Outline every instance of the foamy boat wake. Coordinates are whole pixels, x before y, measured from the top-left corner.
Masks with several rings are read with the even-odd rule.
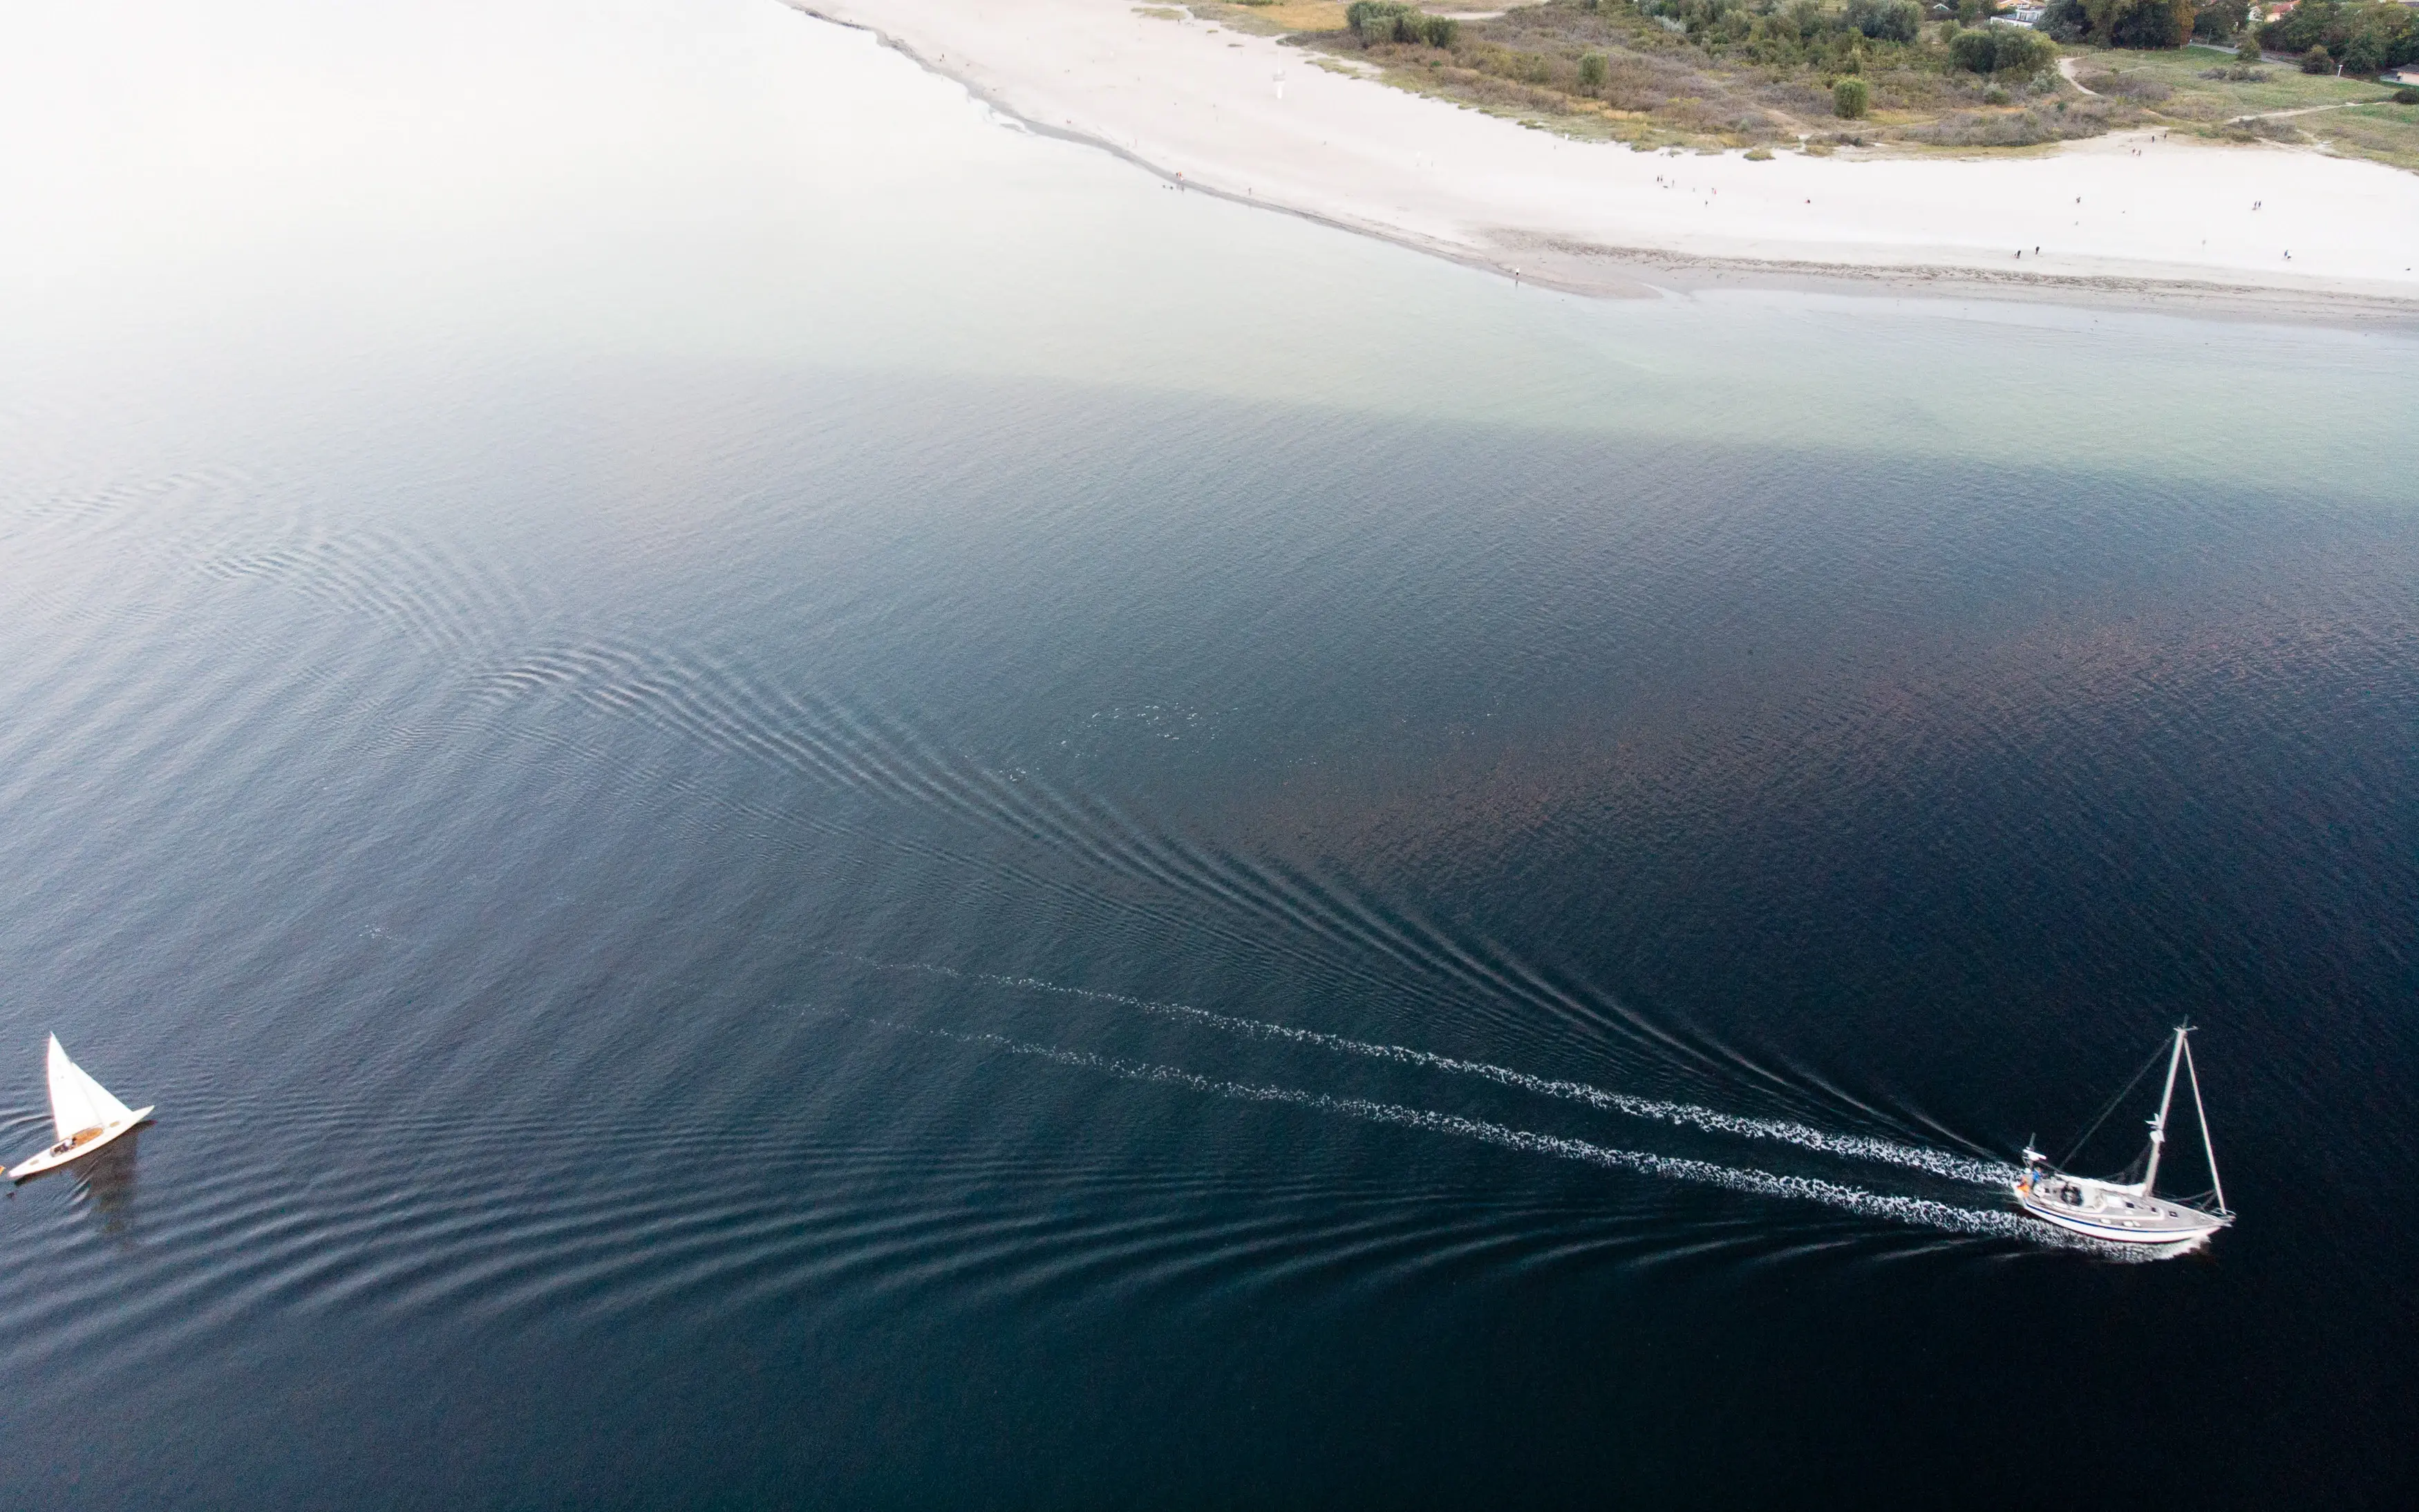
[[[1236,1101],[1288,1105],[1373,1122],[1462,1137],[1503,1148],[1764,1196],[1807,1201],[1858,1214],[1949,1232],[2051,1244],[2135,1259],[2119,1247],[2070,1235],[2009,1211],[1967,1208],[1938,1200],[1884,1193],[1813,1178],[1775,1174],[1697,1160],[1613,1148],[1570,1137],[1532,1132],[1463,1116],[1278,1086],[1223,1080],[1182,1069],[985,1033],[955,1031],[852,1014],[842,1011],[798,1005],[804,1011],[895,1032],[1008,1053],[1137,1082],[1169,1085]]]
[[[876,969],[913,972],[1110,1004],[1230,1033],[1315,1046],[1329,1051],[1481,1078],[1534,1094],[1578,1103],[1602,1110],[1732,1136],[1776,1141],[1834,1156],[1892,1165],[1980,1186],[2006,1190],[2022,1173],[2014,1165],[1867,1135],[1837,1134],[1790,1120],[1741,1117],[1698,1105],[1618,1093],[1570,1080],[1544,1077],[1497,1065],[1215,1012],[1192,1006],[1058,984],[1039,979],[1009,977],[917,963],[894,963],[847,955],[847,959]]]

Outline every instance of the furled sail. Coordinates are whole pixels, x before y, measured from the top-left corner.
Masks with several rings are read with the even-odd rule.
[[[49,1091],[57,1136],[64,1141],[78,1133],[131,1118],[131,1110],[69,1058],[54,1034],[50,1037],[47,1064]]]

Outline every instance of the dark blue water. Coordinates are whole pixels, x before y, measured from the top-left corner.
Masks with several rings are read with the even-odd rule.
[[[1575,331],[1556,370],[1623,412],[1702,411],[1703,425],[1515,424],[1488,408],[1364,403],[1399,375],[1348,352],[1315,383],[1138,382],[984,360],[875,363],[817,323],[774,324],[760,353],[581,345],[534,324],[429,339],[347,334],[331,358],[272,318],[251,346],[105,372],[64,347],[8,385],[0,474],[0,1128],[13,1161],[44,1140],[43,1033],[159,1122],[115,1149],[0,1201],[0,1501],[11,1505],[1966,1504],[2141,1501],[2396,1506],[2419,1490],[2411,1230],[2419,1062],[2419,517],[2367,472],[2224,465],[2225,411],[2179,426],[2171,393],[2137,458],[2105,456],[2106,417],[1976,427],[1806,436],[1760,346],[2058,370],[2111,390],[2188,361],[2343,393],[2410,369],[2410,348],[2219,326],[1999,328],[1881,306],[1550,312],[1454,326],[1483,280],[1223,208],[1203,236],[1270,237],[1319,277],[1399,279],[1452,343],[1525,371],[1536,330]],[[2021,1224],[1992,1180],[2031,1135],[2058,1150],[2181,1017],[2192,1018],[2236,1227],[2184,1259],[2127,1264]],[[1181,320],[1161,368],[1225,372],[1225,349]],[[2080,1162],[2112,1171],[2134,1154],[2145,1093]],[[1317,317],[1394,341],[1395,297]],[[928,353],[952,330],[902,308],[898,340]],[[456,296],[372,287],[363,305],[452,308]],[[2187,1138],[2174,1189],[2206,1182]]]

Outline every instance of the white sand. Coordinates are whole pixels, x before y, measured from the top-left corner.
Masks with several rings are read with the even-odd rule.
[[[1317,67],[1304,51],[1204,23],[1147,17],[1129,0],[792,0],[802,10],[871,28],[1026,121],[1103,143],[1185,182],[1560,285],[1610,288],[1696,269],[1857,271],[2155,293],[2202,286],[2361,302],[2419,301],[2419,175],[2297,148],[2220,146],[2126,132],[2023,157],[1873,159],[1641,154],[1622,146],[1576,142]]]

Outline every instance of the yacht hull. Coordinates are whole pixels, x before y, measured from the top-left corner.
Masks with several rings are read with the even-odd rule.
[[[54,1146],[39,1153],[8,1171],[8,1178],[13,1182],[20,1182],[72,1163],[106,1147],[147,1119],[154,1108],[146,1107],[132,1112],[129,1117],[101,1125],[98,1134],[66,1149]]]
[[[2021,1184],[2014,1189],[2017,1204],[2026,1213],[2064,1230],[2106,1242],[2171,1251],[2201,1242],[2227,1225],[2225,1218],[2157,1201],[2134,1199],[2120,1207],[2113,1205],[2085,1208],[2047,1197]]]

